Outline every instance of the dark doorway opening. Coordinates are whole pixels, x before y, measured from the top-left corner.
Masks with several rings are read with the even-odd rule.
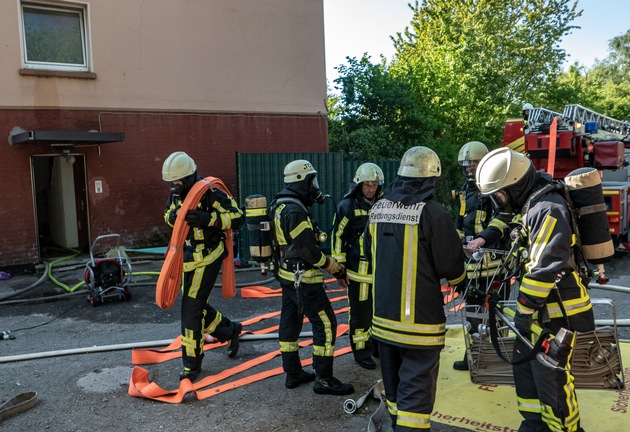
[[[32,156],[31,160],[34,200],[40,261],[48,260],[54,257],[68,255],[68,251],[75,250],[81,253],[89,252],[88,212],[87,205],[87,190],[85,170],[85,159],[83,154],[65,154],[61,155]]]

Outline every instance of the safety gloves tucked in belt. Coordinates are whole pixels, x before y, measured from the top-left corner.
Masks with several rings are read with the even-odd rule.
[[[211,214],[208,212],[200,210],[190,210],[186,213],[185,220],[189,226],[199,228],[206,228],[210,226]],[[216,219],[215,220],[212,226],[218,226],[220,220]]]
[[[346,280],[347,273],[345,267],[334,259],[328,256],[325,266],[323,268],[334,277],[336,278],[340,286],[347,287]]]
[[[531,334],[532,314],[524,314],[517,311],[514,317],[514,324],[516,328],[521,334],[524,338],[529,338]]]

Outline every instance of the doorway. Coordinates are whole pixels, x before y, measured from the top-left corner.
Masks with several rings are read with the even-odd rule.
[[[67,254],[68,249],[78,250],[81,254],[89,251],[88,213],[87,204],[87,191],[84,154],[64,154],[60,155],[32,156],[31,163],[36,224],[40,261]]]

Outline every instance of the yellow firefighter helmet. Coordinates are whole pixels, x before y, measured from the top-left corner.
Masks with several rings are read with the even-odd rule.
[[[317,172],[309,161],[305,160],[296,160],[287,164],[284,169],[284,183],[293,183],[303,181],[308,175],[313,174],[317,174]]]
[[[439,177],[441,174],[441,165],[439,157],[434,151],[427,147],[421,146],[409,148],[403,156],[397,174],[404,177],[420,178],[431,177]]]
[[[483,157],[479,163],[476,173],[476,182],[478,187],[483,195],[489,195],[519,182],[525,175],[533,162],[521,153],[512,150],[506,147],[497,149],[493,150]]]
[[[382,169],[377,165],[373,163],[364,163],[357,168],[353,181],[358,184],[369,181],[377,181],[381,186],[384,181],[384,175]]]
[[[163,165],[162,170],[162,177],[164,181],[171,182],[184,178],[194,173],[198,169],[193,159],[183,151],[177,151],[168,156]]]

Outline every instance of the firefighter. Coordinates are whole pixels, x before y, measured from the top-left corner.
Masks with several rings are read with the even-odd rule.
[[[532,104],[530,103],[525,103],[522,108],[523,119],[527,122],[529,118],[530,113],[534,108]]]
[[[458,155],[458,162],[462,169],[466,179],[458,194],[458,211],[456,219],[456,227],[460,238],[466,249],[473,251],[482,247],[497,248],[501,247],[500,241],[507,232],[509,222],[512,218],[511,214],[495,214],[495,209],[490,198],[481,195],[475,181],[475,173],[479,162],[488,152],[488,148],[480,141],[471,141],[462,146]],[[485,303],[485,294],[488,288],[487,284],[496,271],[500,264],[500,259],[492,259],[489,254],[483,254],[479,263],[473,259],[467,263],[467,278],[473,281],[466,292],[466,303],[470,305],[481,306]],[[467,319],[471,326],[471,333],[477,332],[481,319],[472,316],[481,312],[468,308]],[[453,362],[453,368],[457,370],[468,370],[469,366],[465,352],[463,360]]]
[[[348,395],[354,392],[353,386],[342,382],[333,376],[333,360],[337,323],[334,311],[323,286],[323,269],[341,281],[345,281],[345,268],[332,258],[326,256],[319,248],[319,241],[311,214],[312,205],[316,202],[322,204],[326,197],[319,188],[316,171],[310,162],[303,160],[296,160],[287,164],[284,170],[285,188],[277,194],[271,205],[275,240],[278,250],[278,269],[277,278],[282,288],[282,302],[279,332],[280,347],[283,369],[286,374],[285,386],[290,389],[314,381],[313,391],[318,394]],[[313,333],[313,365],[316,374],[303,370],[300,360],[298,340],[303,324],[304,315],[310,321]]]
[[[453,220],[434,198],[437,180],[441,173],[441,165],[437,154],[428,147],[412,147],[404,154],[396,178],[386,187],[383,198],[371,208],[368,228],[364,235],[364,245],[373,266],[373,281],[374,309],[372,325],[372,337],[378,341],[381,370],[388,408],[395,432],[429,430],[436,393],[440,354],[445,344],[446,321],[441,290],[441,277],[454,286],[465,283],[464,253]]]
[[[209,189],[202,197],[194,210],[188,210],[184,219],[190,228],[184,247],[181,316],[182,356],[184,369],[180,374],[180,380],[187,379],[194,381],[199,375],[204,354],[204,333],[208,333],[222,342],[228,342],[227,355],[232,358],[236,356],[239,349],[239,338],[242,328],[241,323],[230,320],[208,303],[215,282],[221,268],[222,261],[227,255],[224,230],[238,228],[244,220],[243,214],[232,197],[217,189]],[[170,194],[167,202],[164,218],[169,227],[173,227],[187,194],[195,183],[202,179],[197,172],[197,167],[193,159],[183,151],[173,152],[165,161],[162,170],[162,178],[170,185]]]
[[[347,272],[348,298],[349,302],[349,323],[351,346],[356,363],[367,369],[376,369],[376,364],[372,357],[373,353],[377,355],[378,351],[373,345],[370,328],[372,319],[372,279],[370,262],[366,258],[362,235],[367,224],[369,212],[374,203],[382,196],[382,188],[384,180],[383,172],[379,166],[373,163],[364,163],[358,167],[349,191],[338,205],[335,219],[332,256],[339,262],[345,265]]]
[[[555,334],[562,328],[576,332],[589,332],[595,329],[592,306],[587,289],[578,272],[573,258],[572,249],[575,235],[567,202],[555,189],[542,191],[543,187],[552,181],[551,175],[536,171],[532,163],[525,155],[506,148],[500,148],[491,152],[482,159],[477,170],[476,181],[483,195],[492,197],[498,206],[521,215],[523,226],[512,237],[525,248],[527,258],[521,273],[514,324],[522,335],[531,339],[530,325],[534,322]],[[518,406],[523,419],[518,431],[581,431],[579,409],[570,368],[570,350],[574,343],[574,338],[567,344],[567,370],[553,369],[536,360],[513,366],[513,370]],[[514,344],[513,361],[521,360],[530,349],[517,338]]]

